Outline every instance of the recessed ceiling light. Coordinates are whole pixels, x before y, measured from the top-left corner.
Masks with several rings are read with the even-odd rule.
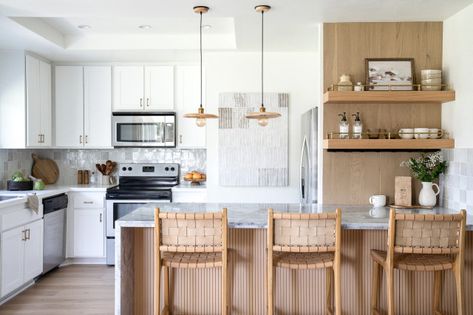
[[[150,25],[139,25],[138,28],[145,30],[150,29],[153,27]]]
[[[85,29],[86,30],[91,28],[91,26],[89,25],[84,25],[86,24],[82,25],[78,25],[77,27],[80,29]]]
[[[202,29],[204,30],[208,30],[212,28],[212,25],[207,24],[203,24],[205,25],[202,25]]]

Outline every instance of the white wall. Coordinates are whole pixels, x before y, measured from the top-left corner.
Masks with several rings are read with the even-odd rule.
[[[298,191],[300,143],[300,115],[309,109],[318,105],[321,98],[319,80],[319,54],[314,52],[300,53],[291,52],[287,53],[265,53],[265,92],[286,92],[290,94],[289,115],[289,169],[290,175],[289,186],[277,188],[263,187],[221,187],[218,183],[218,124],[216,120],[208,122],[207,133],[207,175],[208,197],[210,202],[299,202]],[[260,54],[252,52],[242,53],[227,52],[205,53],[206,85],[206,111],[216,113],[218,109],[219,93],[226,92],[260,92]]]
[[[446,82],[451,85],[456,92],[456,101],[444,104],[442,108],[442,124],[443,128],[449,131],[456,142],[456,148],[473,148],[473,59],[473,5],[471,5],[444,21],[443,42],[443,66]]]

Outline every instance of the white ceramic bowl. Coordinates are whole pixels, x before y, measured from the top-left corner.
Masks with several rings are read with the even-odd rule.
[[[439,79],[431,79],[421,80],[421,83],[426,85],[431,84],[441,84],[441,78],[437,78]]]
[[[432,75],[440,75],[442,74],[442,70],[430,69],[423,69],[425,70],[421,70],[421,75],[429,76]]]
[[[428,139],[430,134],[429,133],[429,128],[414,128],[415,138],[418,139]]]
[[[436,139],[440,138],[440,134],[439,131],[441,131],[437,128],[429,128],[429,138],[432,139]]]
[[[414,129],[412,128],[403,128],[399,130],[399,136],[403,139],[413,139],[414,137]]]

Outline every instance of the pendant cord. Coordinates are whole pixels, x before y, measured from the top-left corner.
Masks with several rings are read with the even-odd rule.
[[[263,98],[264,100],[264,11],[262,11],[261,22],[261,106],[264,107]]]
[[[203,56],[202,49],[202,12],[200,12],[200,108],[202,108],[203,98],[203,59],[202,54]]]

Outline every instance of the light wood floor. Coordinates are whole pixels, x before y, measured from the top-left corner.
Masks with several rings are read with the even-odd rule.
[[[52,272],[45,277],[41,279],[34,285],[0,307],[0,315],[64,315],[98,315],[113,314],[114,310],[114,268],[100,265],[73,265],[64,267]]]

